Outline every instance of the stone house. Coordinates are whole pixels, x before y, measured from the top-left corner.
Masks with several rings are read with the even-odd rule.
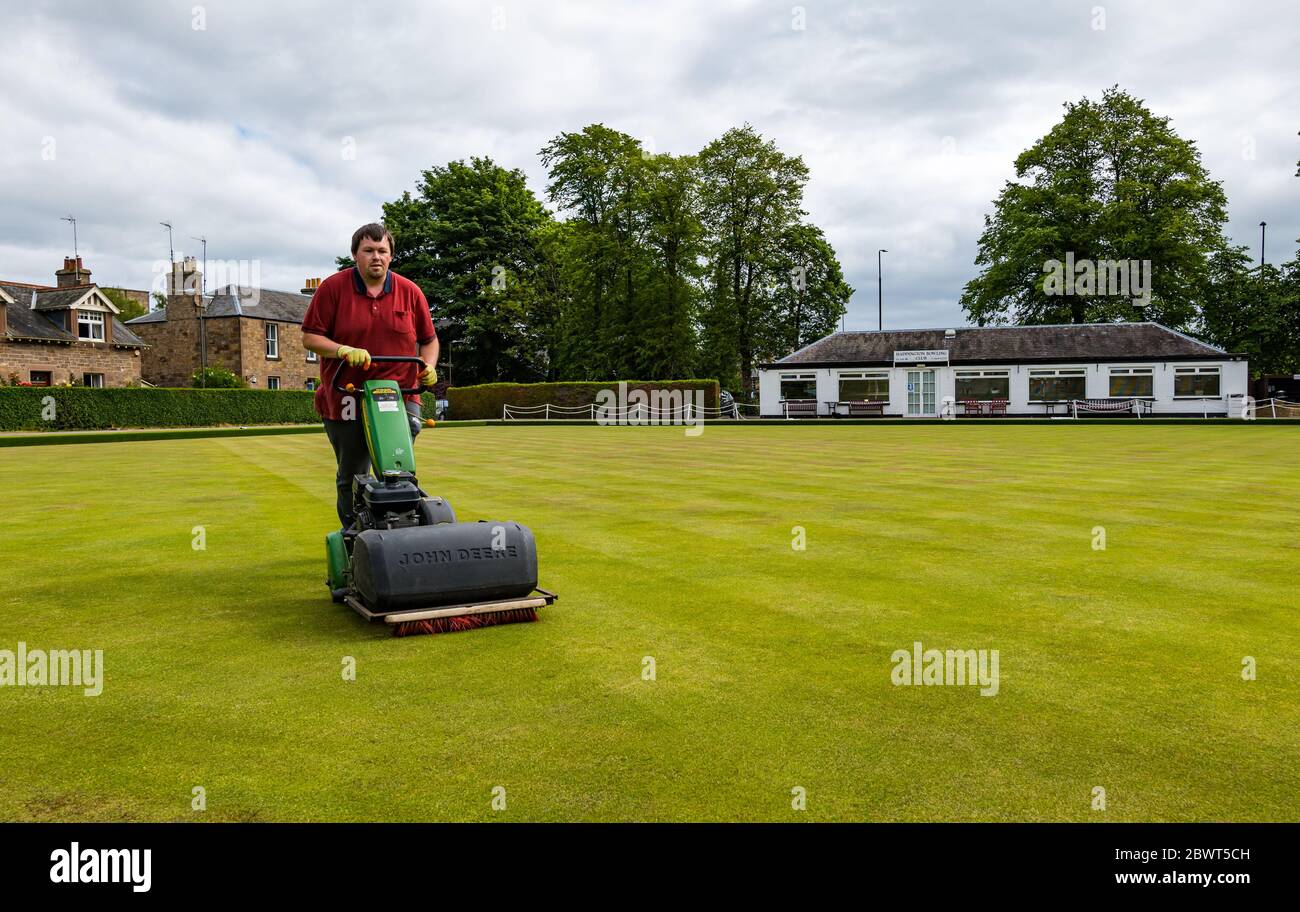
[[[119,387],[139,383],[145,342],[117,318],[119,310],[90,278],[91,272],[84,267],[80,257],[65,258],[63,269],[56,270],[56,284],[52,286],[0,280],[0,378],[7,382],[45,386],[68,383],[96,387]]]
[[[155,386],[190,386],[193,373],[203,365],[228,368],[256,389],[313,389],[319,381],[318,356],[303,347],[300,326],[318,280],[313,280],[299,293],[229,286],[204,296],[201,276],[195,259],[188,258],[175,265],[166,307],[128,321],[127,326],[149,345],[143,356],[142,377]]]

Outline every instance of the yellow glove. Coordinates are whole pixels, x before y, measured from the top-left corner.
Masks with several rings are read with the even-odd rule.
[[[344,345],[340,345],[335,355],[340,359],[346,360],[349,366],[356,367],[364,366],[369,368],[371,360],[370,354],[367,350]]]
[[[425,387],[432,387],[436,385],[437,381],[437,376],[435,367],[431,365],[426,368],[424,372],[420,375],[421,384]]]

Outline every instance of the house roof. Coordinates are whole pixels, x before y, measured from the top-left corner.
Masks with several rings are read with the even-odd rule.
[[[301,324],[311,300],[311,296],[299,293],[263,289],[254,291],[230,285],[207,296],[206,319],[243,316],[248,318]],[[162,308],[128,321],[131,325],[138,324],[166,322],[166,311]],[[435,329],[440,332],[452,325],[450,320],[440,319],[434,321]]]
[[[893,365],[895,351],[947,350],[950,364],[1175,360],[1238,357],[1160,324],[1145,322],[956,328],[953,337],[947,337],[945,328],[833,333],[765,367],[869,365]]]
[[[284,322],[301,323],[312,297],[296,292],[289,292],[264,289],[241,289],[237,286],[232,285],[208,295],[206,299],[206,315],[207,319],[243,316],[248,318]],[[164,309],[153,311],[127,322],[135,324],[166,322],[166,313]]]
[[[105,309],[114,314],[119,312],[117,306],[95,285],[91,284],[44,290],[38,290],[34,310],[58,310],[71,308],[99,310]],[[91,305],[85,305],[87,299],[93,300]]]
[[[79,286],[61,289],[24,283],[0,282],[0,287],[15,303],[6,306],[6,337],[13,339],[30,339],[55,342],[76,342],[79,338],[51,319],[50,312],[67,307],[84,297],[88,290],[97,286]],[[112,319],[112,344],[121,347],[144,347],[145,343],[114,315]],[[32,309],[34,294],[36,309]]]

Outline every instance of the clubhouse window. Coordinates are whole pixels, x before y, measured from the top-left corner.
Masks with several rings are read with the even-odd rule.
[[[1153,369],[1149,367],[1135,367],[1131,368],[1111,368],[1109,378],[1109,396],[1113,398],[1153,398]]]
[[[1009,399],[1009,372],[1004,370],[993,370],[979,371],[969,370],[955,372],[955,397],[958,401],[965,400],[987,401],[998,399]]]
[[[805,374],[782,374],[780,380],[780,395],[782,401],[794,399],[816,399],[816,376],[812,373]]]
[[[105,384],[104,374],[100,373],[83,373],[83,386],[91,388],[103,388]]]
[[[268,390],[280,390],[280,378],[277,376],[268,376],[267,381],[267,386]]]
[[[1221,396],[1221,373],[1219,367],[1188,367],[1184,368],[1175,368],[1174,398],[1196,398],[1217,397]]]
[[[1086,374],[1084,368],[1030,370],[1029,375],[1029,401],[1033,402],[1070,400],[1086,398]]]
[[[840,401],[889,401],[889,374],[886,370],[879,372],[843,372],[838,375],[839,389],[838,397]]]

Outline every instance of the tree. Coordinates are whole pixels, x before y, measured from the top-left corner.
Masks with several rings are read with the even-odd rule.
[[[420,285],[435,316],[453,321],[454,329],[442,340],[445,353],[454,339],[464,340],[452,360],[457,385],[497,381],[533,381],[547,378],[549,362],[545,315],[533,312],[542,305],[535,283],[541,262],[537,235],[552,219],[529,189],[521,170],[505,170],[488,158],[475,157],[467,164],[462,160],[425,170],[414,194],[405,191],[399,199],[383,204],[383,219],[394,240],[393,270]],[[340,257],[340,266],[351,265],[351,259]]]
[[[994,214],[986,217],[976,262],[984,270],[965,286],[960,305],[976,324],[1088,322],[1152,319],[1174,327],[1186,327],[1193,321],[1208,286],[1211,256],[1225,249],[1226,198],[1220,184],[1210,179],[1194,143],[1176,136],[1167,117],[1155,117],[1141,101],[1116,87],[1106,90],[1100,102],[1066,103],[1064,119],[1015,161],[1017,181],[1009,181],[994,204]],[[1100,264],[1119,261],[1151,262],[1149,306],[1134,306],[1132,289],[1081,289],[1084,294],[1056,294],[1048,264],[1065,262],[1069,254],[1077,263]]]
[[[644,201],[645,166],[642,145],[633,137],[595,123],[579,133],[562,133],[541,149],[540,156],[549,173],[548,199],[574,222],[567,247],[567,270],[573,297],[561,311],[561,373],[567,379],[605,380],[628,375],[638,366],[638,338],[633,327],[638,321],[638,306],[646,291],[641,284],[650,270],[644,255],[645,215],[639,204]]]
[[[693,376],[695,364],[695,326],[700,295],[701,260],[704,250],[695,157],[660,154],[644,157],[636,204],[644,216],[644,241],[648,254],[649,274],[644,298],[634,317],[633,331],[640,340],[630,372],[644,379],[678,379]]]
[[[1253,267],[1247,247],[1241,246],[1220,252],[1211,258],[1211,282],[1206,295],[1199,328],[1206,340],[1231,352],[1247,354],[1254,375],[1300,373],[1300,256],[1280,268],[1270,265]]]
[[[101,287],[101,291],[118,309],[117,319],[124,322],[147,313],[147,307],[127,296],[121,289]]]
[[[845,312],[853,290],[844,279],[842,269],[831,246],[820,229],[810,224],[801,223],[788,227],[781,240],[776,278],[769,287],[773,305],[767,312],[770,318],[764,325],[762,352],[765,358],[781,357],[833,332],[839,319]]]
[[[806,213],[801,209],[802,194],[810,173],[801,158],[783,155],[772,141],[764,141],[751,125],[731,129],[703,149],[697,159],[703,221],[706,232],[711,284],[703,315],[701,360],[706,369],[713,369],[726,387],[748,390],[751,385],[751,375],[766,338],[774,302],[759,290],[777,278],[785,261],[780,248],[789,231]]]

